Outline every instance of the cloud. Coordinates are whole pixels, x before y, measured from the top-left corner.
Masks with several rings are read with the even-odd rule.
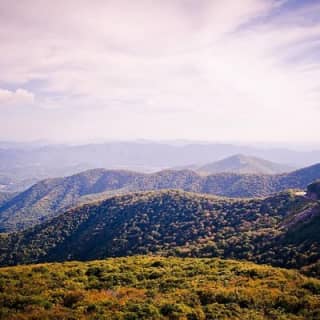
[[[48,1],[32,0],[32,4],[14,0],[2,0],[0,4],[0,41],[1,45],[0,82],[18,88],[24,88],[37,95],[37,105],[47,111],[34,110],[43,128],[33,134],[84,137],[89,134],[115,138],[137,137],[154,138],[236,139],[280,140],[315,139],[319,115],[320,58],[317,54],[320,38],[320,24],[315,17],[320,13],[320,6],[308,1],[297,7],[290,5],[290,1],[262,0],[223,1],[213,0],[192,0],[132,1],[126,0],[60,1]],[[50,122],[54,114],[62,117],[61,126]],[[85,121],[89,130],[82,130]]]
[[[14,91],[4,90],[6,89],[0,89],[0,106],[17,106],[30,105],[34,103],[34,94],[26,90],[22,89],[18,89]]]

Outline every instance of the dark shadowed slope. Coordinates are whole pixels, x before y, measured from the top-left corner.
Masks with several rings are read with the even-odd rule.
[[[261,263],[269,263],[276,266],[291,267],[301,267],[317,262],[320,257],[320,246],[318,226],[314,227],[319,219],[320,210],[318,202],[302,196],[296,196],[294,192],[287,192],[265,199],[239,200],[200,195],[178,191],[156,191],[113,197],[103,201],[85,205],[72,209],[52,220],[20,233],[10,235],[0,243],[0,264],[32,263],[46,261],[85,260],[136,254],[161,253],[188,256],[216,256],[250,260]],[[299,218],[304,212],[310,212],[303,219]]]

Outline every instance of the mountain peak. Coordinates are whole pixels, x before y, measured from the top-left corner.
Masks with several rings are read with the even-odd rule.
[[[230,172],[234,173],[251,174],[276,174],[290,171],[293,169],[283,164],[276,163],[263,159],[243,154],[235,154],[235,155],[222,159],[222,160],[207,164],[199,168],[198,171],[202,172],[213,173]]]

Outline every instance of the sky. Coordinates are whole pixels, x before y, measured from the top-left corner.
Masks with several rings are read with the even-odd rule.
[[[214,141],[232,141],[249,142],[258,141],[319,144],[320,92],[320,0],[140,0],[70,0],[66,1],[56,0],[0,0],[0,140],[93,141],[97,139],[184,139]]]

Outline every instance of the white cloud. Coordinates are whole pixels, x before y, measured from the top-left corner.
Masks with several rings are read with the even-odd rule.
[[[26,90],[22,89],[18,89],[14,91],[7,90],[3,89],[0,89],[0,106],[18,106],[29,105],[33,104],[34,100],[34,94]]]
[[[320,115],[319,105],[320,61],[312,58],[311,52],[317,50],[320,37],[320,24],[316,21],[307,24],[303,18],[320,11],[320,5],[306,5],[299,9],[290,8],[281,12],[281,5],[289,1],[256,0],[226,1],[211,0],[107,1],[48,1],[32,0],[32,6],[21,1],[3,0],[0,4],[0,41],[1,45],[0,82],[22,87],[32,81],[40,83],[36,88],[38,105],[63,116],[63,109],[66,115],[60,127],[50,122],[51,117],[41,113],[39,120],[45,127],[36,134],[84,137],[88,134],[107,137],[186,138],[205,139],[282,140],[316,139],[317,121]],[[85,121],[89,130],[82,130]]]

